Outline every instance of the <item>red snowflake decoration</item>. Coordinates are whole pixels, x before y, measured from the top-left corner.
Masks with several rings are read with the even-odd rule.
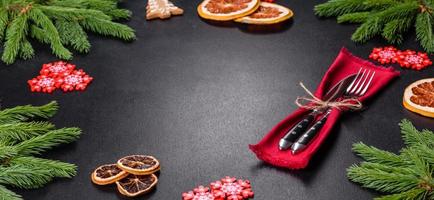
[[[71,73],[58,80],[57,83],[64,92],[76,90],[85,90],[87,86],[93,79],[93,78],[88,75],[82,70],[81,69],[79,70],[75,70]]]
[[[381,63],[382,64],[396,63],[398,60],[398,56],[399,52],[395,47],[389,46],[390,47],[386,47],[382,48],[383,47],[378,48],[374,48],[369,56],[369,58],[377,61]]]
[[[75,69],[75,65],[66,62],[60,61],[56,61],[58,62],[46,63],[48,64],[43,64],[42,68],[40,72],[41,75],[45,75],[53,77],[59,77],[64,76],[69,74]]]
[[[216,194],[216,195],[223,196],[228,200],[242,200],[251,198],[255,195],[251,189],[250,181],[246,180],[236,179],[237,178],[227,176],[219,181],[218,181],[211,183],[212,192]]]
[[[398,63],[399,63],[401,67],[406,68],[414,69],[416,70],[420,70],[432,65],[432,61],[429,59],[427,54],[426,53],[418,52],[410,50],[406,50],[406,51],[399,52],[398,59]]]
[[[46,76],[47,75],[41,75],[28,81],[28,83],[32,92],[37,92],[52,93],[56,88],[56,81],[54,78]]]
[[[220,198],[216,197],[213,193],[211,193],[208,187],[200,186],[197,188],[196,188],[192,191],[187,192],[182,194],[182,196],[183,200],[224,200],[224,198]]]
[[[62,61],[58,61],[56,62],[48,63],[43,65],[39,76],[28,81],[28,83],[32,92],[41,92],[52,93],[55,89],[60,88],[65,92],[69,91],[78,90],[85,90],[87,86],[93,79],[82,70],[75,70],[75,65]]]

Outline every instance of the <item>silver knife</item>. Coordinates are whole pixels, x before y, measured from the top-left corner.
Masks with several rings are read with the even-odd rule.
[[[290,148],[293,144],[307,129],[310,125],[315,119],[317,115],[325,111],[323,110],[315,109],[307,116],[289,130],[285,136],[280,139],[279,144],[279,149],[282,150],[286,150]],[[348,76],[344,78],[333,86],[324,96],[323,98],[327,101],[331,101],[339,97],[344,93],[346,89],[355,77],[356,73]]]

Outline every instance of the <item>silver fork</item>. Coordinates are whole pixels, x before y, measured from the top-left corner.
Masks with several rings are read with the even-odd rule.
[[[363,96],[371,85],[373,79],[375,75],[375,71],[373,71],[366,69],[360,68],[354,79],[346,89],[345,94],[344,92],[343,98],[346,99],[354,98]],[[308,145],[314,138],[321,129],[325,123],[328,117],[332,110],[330,107],[326,112],[322,118],[313,125],[293,144],[291,148],[292,154],[296,154],[304,150]]]

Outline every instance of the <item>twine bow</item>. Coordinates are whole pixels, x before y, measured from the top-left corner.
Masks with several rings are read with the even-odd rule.
[[[295,101],[296,105],[302,108],[310,110],[324,110],[330,108],[336,108],[340,110],[345,109],[355,110],[359,110],[363,107],[361,102],[356,98],[346,98],[336,101],[324,101],[316,97],[311,91],[306,88],[302,82],[300,82],[300,85],[310,97],[298,97]],[[307,102],[309,103],[304,103]]]

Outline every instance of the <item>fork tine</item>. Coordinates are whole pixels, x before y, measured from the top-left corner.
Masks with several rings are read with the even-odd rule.
[[[367,90],[371,83],[371,81],[372,81],[375,74],[375,71],[374,71],[371,76],[370,79],[365,87],[360,94],[360,96],[363,96]]]
[[[364,79],[363,80],[363,81],[356,91],[355,90],[355,95],[359,95],[362,90],[365,86],[365,84],[369,77],[371,72],[371,70],[368,70],[368,71]]]
[[[354,93],[358,87],[363,78],[365,74],[367,69],[364,69],[363,73],[362,74],[356,84],[352,89],[350,92],[350,94],[354,94]]]
[[[349,93],[353,86],[359,76],[362,69],[361,67],[355,77],[351,83],[348,87],[346,91],[346,93]]]

